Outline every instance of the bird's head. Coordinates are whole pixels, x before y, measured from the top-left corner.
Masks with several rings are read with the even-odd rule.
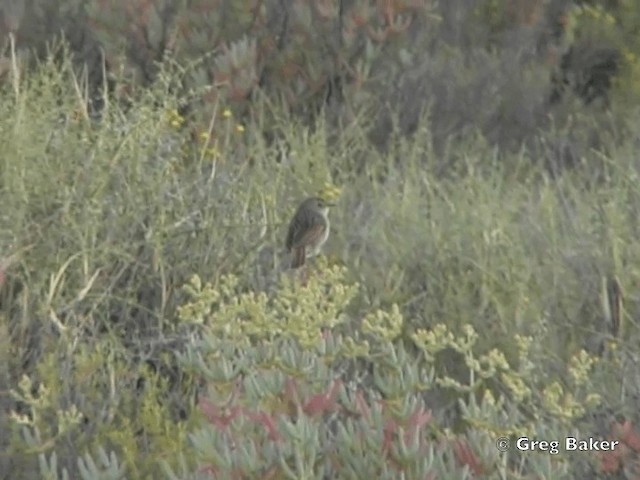
[[[323,198],[319,197],[310,197],[303,202],[303,208],[308,208],[312,210],[317,211],[325,215],[327,214],[330,207],[334,206],[334,204]]]

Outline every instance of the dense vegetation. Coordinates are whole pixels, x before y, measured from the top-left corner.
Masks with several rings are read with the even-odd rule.
[[[634,1],[452,0],[443,1],[297,0],[65,0],[0,3],[0,145],[0,478],[167,479],[233,478],[280,479],[640,478],[639,286],[640,282],[638,132],[640,128],[640,4]],[[336,199],[330,239],[304,282],[286,270],[283,242],[287,221],[302,197],[317,193]],[[613,452],[565,452],[565,437],[607,439],[621,442]],[[522,451],[514,447],[517,437],[562,442],[558,453]]]

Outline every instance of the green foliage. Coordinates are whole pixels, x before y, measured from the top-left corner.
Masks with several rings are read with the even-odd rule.
[[[478,129],[493,144],[516,152],[523,143],[538,157],[552,157],[550,163],[564,163],[566,154],[580,158],[582,148],[600,148],[601,137],[616,131],[600,111],[588,114],[598,120],[584,140],[569,139],[569,146],[538,146],[535,131],[551,129],[548,113],[571,116],[585,109],[580,104],[550,108],[547,100],[557,93],[549,80],[578,30],[601,32],[581,47],[569,75],[579,89],[590,89],[591,77],[598,76],[597,96],[608,97],[612,78],[623,108],[635,94],[637,43],[634,37],[635,3],[616,2],[618,7],[566,9],[563,1],[506,0],[431,2],[357,0],[352,2],[221,0],[138,0],[126,3],[110,0],[69,0],[54,3],[17,0],[18,52],[37,48],[41,58],[46,55],[45,42],[61,32],[68,38],[77,67],[87,68],[86,88],[92,115],[103,108],[103,89],[113,93],[116,99],[127,104],[135,95],[137,85],[149,86],[170,69],[171,92],[183,92],[176,108],[196,143],[204,136],[214,145],[225,130],[211,121],[220,104],[233,111],[240,125],[261,118],[261,130],[268,143],[281,138],[274,116],[284,113],[308,127],[325,115],[331,136],[339,136],[349,127],[365,128],[369,140],[379,148],[388,149],[392,130],[412,136],[426,111],[431,117],[430,135],[440,155],[454,136],[466,136]],[[624,60],[620,70],[602,64],[602,40],[611,40],[611,50],[604,51],[606,61],[617,62],[618,51]],[[7,58],[0,58],[0,77],[7,68]],[[258,108],[263,99],[276,108]],[[615,26],[605,24],[611,16],[617,20]],[[575,12],[603,12],[594,16]],[[357,151],[355,157],[362,158],[367,152]]]
[[[46,464],[51,471],[75,478],[79,472],[85,478],[98,478],[81,471],[96,469],[89,452],[98,452],[102,457],[107,458],[102,449],[109,445],[111,461],[99,460],[110,473],[106,478],[124,478],[124,472],[132,478],[146,478],[158,469],[157,460],[148,453],[181,452],[186,438],[185,427],[174,420],[164,394],[169,388],[166,381],[146,371],[133,372],[125,367],[124,362],[114,360],[114,352],[104,351],[106,342],[96,344],[97,352],[93,353],[82,349],[65,353],[57,352],[39,362],[39,371],[32,376],[39,379],[37,389],[28,376],[24,377],[12,395],[22,413],[12,413],[11,424],[16,434],[12,443],[12,454],[22,456],[27,462],[30,456],[38,455],[42,469]],[[65,364],[60,365],[55,361],[59,357],[74,364],[72,368]],[[70,461],[74,456],[86,458],[85,462]],[[68,344],[68,339],[62,338],[62,344]],[[121,460],[116,460],[115,451]],[[137,386],[144,382],[144,387]]]
[[[494,46],[499,43],[499,38],[506,30],[510,30],[525,26],[526,27],[535,27],[543,21],[545,4],[544,0],[482,0],[475,5],[474,10],[474,29],[476,33],[482,30],[487,32],[489,41]]]
[[[318,339],[318,332],[323,328],[331,328],[345,321],[339,317],[339,311],[356,293],[354,287],[346,287],[340,283],[339,269],[328,271],[320,286],[316,279],[311,283],[307,294],[301,295],[292,282],[288,283],[271,302],[265,293],[241,293],[238,289],[238,279],[227,278],[220,292],[209,285],[202,287],[199,277],[193,278],[186,292],[199,299],[195,305],[189,304],[182,306],[178,309],[178,315],[183,321],[203,323],[207,323],[213,335],[223,331],[235,343],[239,344],[250,338],[260,339],[263,335],[279,337],[284,332],[290,335],[304,347],[311,347]],[[210,324],[207,319],[212,316]]]
[[[161,196],[165,167],[152,160],[160,147],[158,136],[172,131],[167,122],[157,122],[146,104],[132,129],[118,127],[119,113],[104,122],[108,131],[94,130],[77,111],[84,107],[69,63],[59,70],[49,63],[36,73],[18,80],[17,88],[5,91],[0,106],[5,120],[0,131],[7,152],[2,163],[2,201],[7,213],[2,220],[2,252],[18,252],[3,287],[2,315],[7,347],[8,391],[16,392],[3,403],[16,414],[3,420],[2,430],[13,434],[8,449],[26,472],[33,471],[29,461],[52,462],[78,479],[77,460],[102,445],[107,452],[116,451],[125,458],[118,466],[140,478],[150,475],[157,462],[140,460],[150,452],[180,451],[182,435],[175,410],[189,407],[189,379],[172,378],[175,395],[159,395],[168,389],[166,369],[171,362],[170,340],[161,334],[152,344],[140,331],[162,331],[167,326],[160,310],[139,309],[146,300],[139,274],[143,257],[153,258],[139,247],[154,243],[154,237],[139,234],[138,214],[149,215],[138,208],[146,202],[161,206],[154,195]],[[135,341],[146,345],[145,351],[134,356],[130,348]],[[155,267],[162,270],[163,260],[156,254]],[[137,188],[144,184],[150,186],[144,194]],[[147,371],[147,364],[163,374]],[[149,162],[136,163],[147,154]],[[130,217],[131,208],[139,212]]]
[[[285,102],[294,111],[314,119],[331,87],[343,98],[359,98],[358,105],[374,93],[365,86],[379,74],[383,65],[387,68],[397,63],[394,52],[408,45],[409,34],[424,37],[433,21],[433,6],[428,2],[412,2],[398,1],[382,3],[368,0],[341,3],[308,1],[285,2],[271,1],[266,2],[213,0],[200,0],[196,2],[176,2],[164,0],[136,0],[125,5],[116,1],[107,2],[92,0],[87,7],[94,33],[104,47],[108,63],[117,72],[126,72],[133,83],[148,83],[156,77],[158,63],[169,50],[181,61],[177,69],[184,73],[182,90],[200,92],[194,103],[204,100],[210,104],[233,102],[237,111],[254,114],[251,101],[259,87],[269,92],[270,98]]]
[[[577,78],[572,80],[574,84],[585,83],[591,90],[602,88],[601,84],[609,82],[609,77],[614,88],[611,96],[621,109],[638,101],[640,89],[638,82],[640,43],[637,37],[637,31],[640,24],[640,9],[636,2],[627,1],[615,2],[614,6],[605,2],[585,2],[568,10],[566,21],[566,39],[574,48],[567,62],[567,66]]]
[[[360,478],[366,475],[384,478],[460,475],[465,464],[478,472],[502,471],[502,477],[542,467],[533,460],[530,467],[503,465],[493,452],[472,461],[452,454],[457,441],[432,419],[423,400],[437,391],[446,390],[461,404],[463,424],[458,430],[477,440],[469,445],[471,457],[478,456],[488,442],[501,436],[537,435],[541,420],[557,431],[570,428],[602,401],[589,380],[598,360],[581,350],[567,363],[566,385],[546,375],[545,354],[534,346],[533,337],[515,337],[519,357],[512,364],[496,349],[480,354],[479,335],[468,325],[459,337],[443,324],[416,331],[411,338],[421,355],[410,354],[396,338],[405,321],[395,306],[390,313],[380,309],[365,316],[361,323],[344,316],[356,292],[356,286],[346,283],[346,268],[319,269],[305,286],[283,277],[281,286],[270,295],[238,292],[238,278],[225,276],[216,287],[194,278],[186,288],[191,298],[180,310],[182,321],[202,325],[202,341],[194,343],[181,360],[206,380],[201,406],[210,424],[195,432],[191,439],[198,454],[199,468],[224,476],[276,478],[316,478],[323,475]],[[465,375],[461,381],[440,370],[439,354],[448,349],[461,357]],[[543,462],[550,475],[566,474],[566,466],[552,467]],[[437,449],[435,438],[448,444],[450,449]]]

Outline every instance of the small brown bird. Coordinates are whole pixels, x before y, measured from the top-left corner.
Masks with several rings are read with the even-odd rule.
[[[303,201],[298,208],[289,225],[288,231],[285,244],[288,251],[292,256],[291,268],[298,268],[304,265],[306,258],[312,257],[316,255],[320,252],[321,248],[328,238],[330,231],[330,223],[328,217],[328,211],[332,204],[319,197],[312,197]]]

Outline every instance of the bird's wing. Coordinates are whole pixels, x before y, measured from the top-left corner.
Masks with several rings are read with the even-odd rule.
[[[326,223],[320,214],[306,217],[301,219],[297,217],[293,221],[288,233],[286,241],[286,247],[290,250],[303,246],[306,246],[313,241],[313,239],[321,237],[326,229]]]
[[[302,232],[300,236],[294,244],[292,248],[307,246],[313,243],[315,239],[321,238],[323,236],[326,229],[326,225],[323,220],[322,222],[313,224],[311,227]]]

